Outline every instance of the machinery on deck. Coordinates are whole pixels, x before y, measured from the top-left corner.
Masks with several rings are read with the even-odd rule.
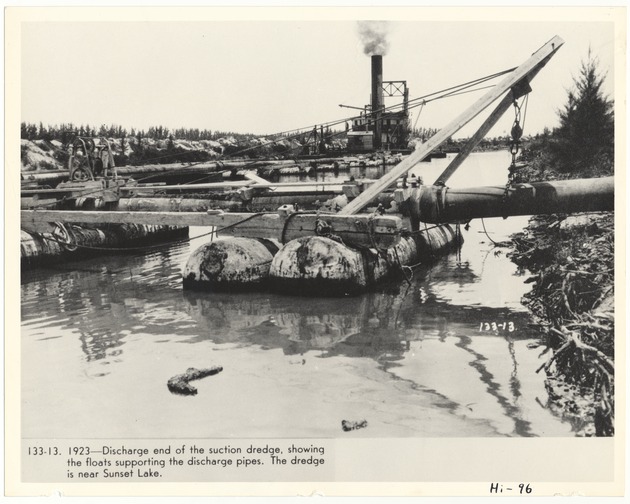
[[[110,167],[116,176],[114,159],[110,143],[105,137],[85,137],[77,136],[71,144],[71,150],[68,162],[69,177],[71,181],[81,181],[96,180],[97,177],[108,177]]]

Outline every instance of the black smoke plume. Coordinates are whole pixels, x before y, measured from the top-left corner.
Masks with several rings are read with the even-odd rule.
[[[360,21],[358,24],[358,30],[359,36],[363,45],[363,49],[365,54],[370,56],[375,55],[384,55],[387,53],[388,47],[387,35],[389,30],[389,23],[385,21]]]

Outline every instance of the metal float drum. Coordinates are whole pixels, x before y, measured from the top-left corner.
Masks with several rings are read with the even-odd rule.
[[[409,264],[417,259],[416,246],[412,237],[402,238],[397,245],[381,251],[366,248],[356,249],[327,237],[319,236],[311,236],[290,241],[281,248],[273,259],[269,273],[271,286],[280,292],[302,295],[313,295],[334,296],[355,295],[366,290],[388,275],[400,270],[403,265]]]
[[[188,289],[203,290],[241,290],[263,285],[267,279],[271,263],[279,244],[273,240],[236,237],[213,241],[200,247],[191,254],[184,270],[183,277],[183,286]]]
[[[361,256],[358,252],[330,238],[319,236],[311,236],[290,241],[282,247],[271,263],[270,274],[271,283],[275,290],[284,292],[308,295],[327,295],[331,296],[349,294],[365,289],[368,283],[366,278]]]

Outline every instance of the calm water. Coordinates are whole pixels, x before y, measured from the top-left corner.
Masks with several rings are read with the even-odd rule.
[[[548,410],[542,375],[534,373],[542,361],[541,350],[527,348],[537,337],[519,300],[528,288],[502,249],[494,249],[476,220],[466,233],[462,251],[415,270],[412,285],[392,283],[355,299],[296,298],[260,292],[234,295],[182,292],[181,274],[190,252],[201,245],[205,238],[143,254],[108,256],[27,272],[22,274],[22,424],[24,437],[168,437],[341,437],[341,420],[368,420],[368,427],[349,434],[364,437],[413,436],[572,436],[571,426]],[[506,152],[474,154],[451,181],[452,187],[504,183],[509,159]],[[166,380],[190,367],[206,367],[221,364],[223,373],[194,382],[199,395],[186,398],[169,393]],[[486,219],[486,227],[493,240],[500,240],[525,226],[526,218]],[[431,183],[449,159],[420,164],[415,170]],[[479,331],[485,323],[506,324],[506,329]],[[208,230],[191,228],[191,236],[198,236]]]

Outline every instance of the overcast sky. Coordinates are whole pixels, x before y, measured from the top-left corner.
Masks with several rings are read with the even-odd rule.
[[[21,71],[21,108],[23,122],[111,124],[140,128],[159,125],[264,134],[352,116],[352,110],[338,108],[339,103],[362,106],[370,101],[370,58],[364,54],[355,21],[297,21],[97,22],[29,22],[22,24]],[[556,110],[565,103],[568,89],[590,47],[600,62],[600,69],[608,74],[604,91],[613,95],[614,28],[611,22],[515,21],[487,22],[450,21],[445,16],[444,21],[393,21],[388,24],[388,52],[384,58],[384,80],[407,80],[412,98],[518,65],[553,36],[558,34],[566,43],[534,80],[526,117],[525,133],[535,133],[557,124]],[[416,125],[440,128],[482,95],[484,91],[428,104],[423,110]],[[494,136],[509,131],[513,117],[508,116],[489,133]],[[472,133],[468,127],[455,137]],[[412,119],[415,124],[418,112],[414,109]],[[395,104],[392,97],[385,104]]]

